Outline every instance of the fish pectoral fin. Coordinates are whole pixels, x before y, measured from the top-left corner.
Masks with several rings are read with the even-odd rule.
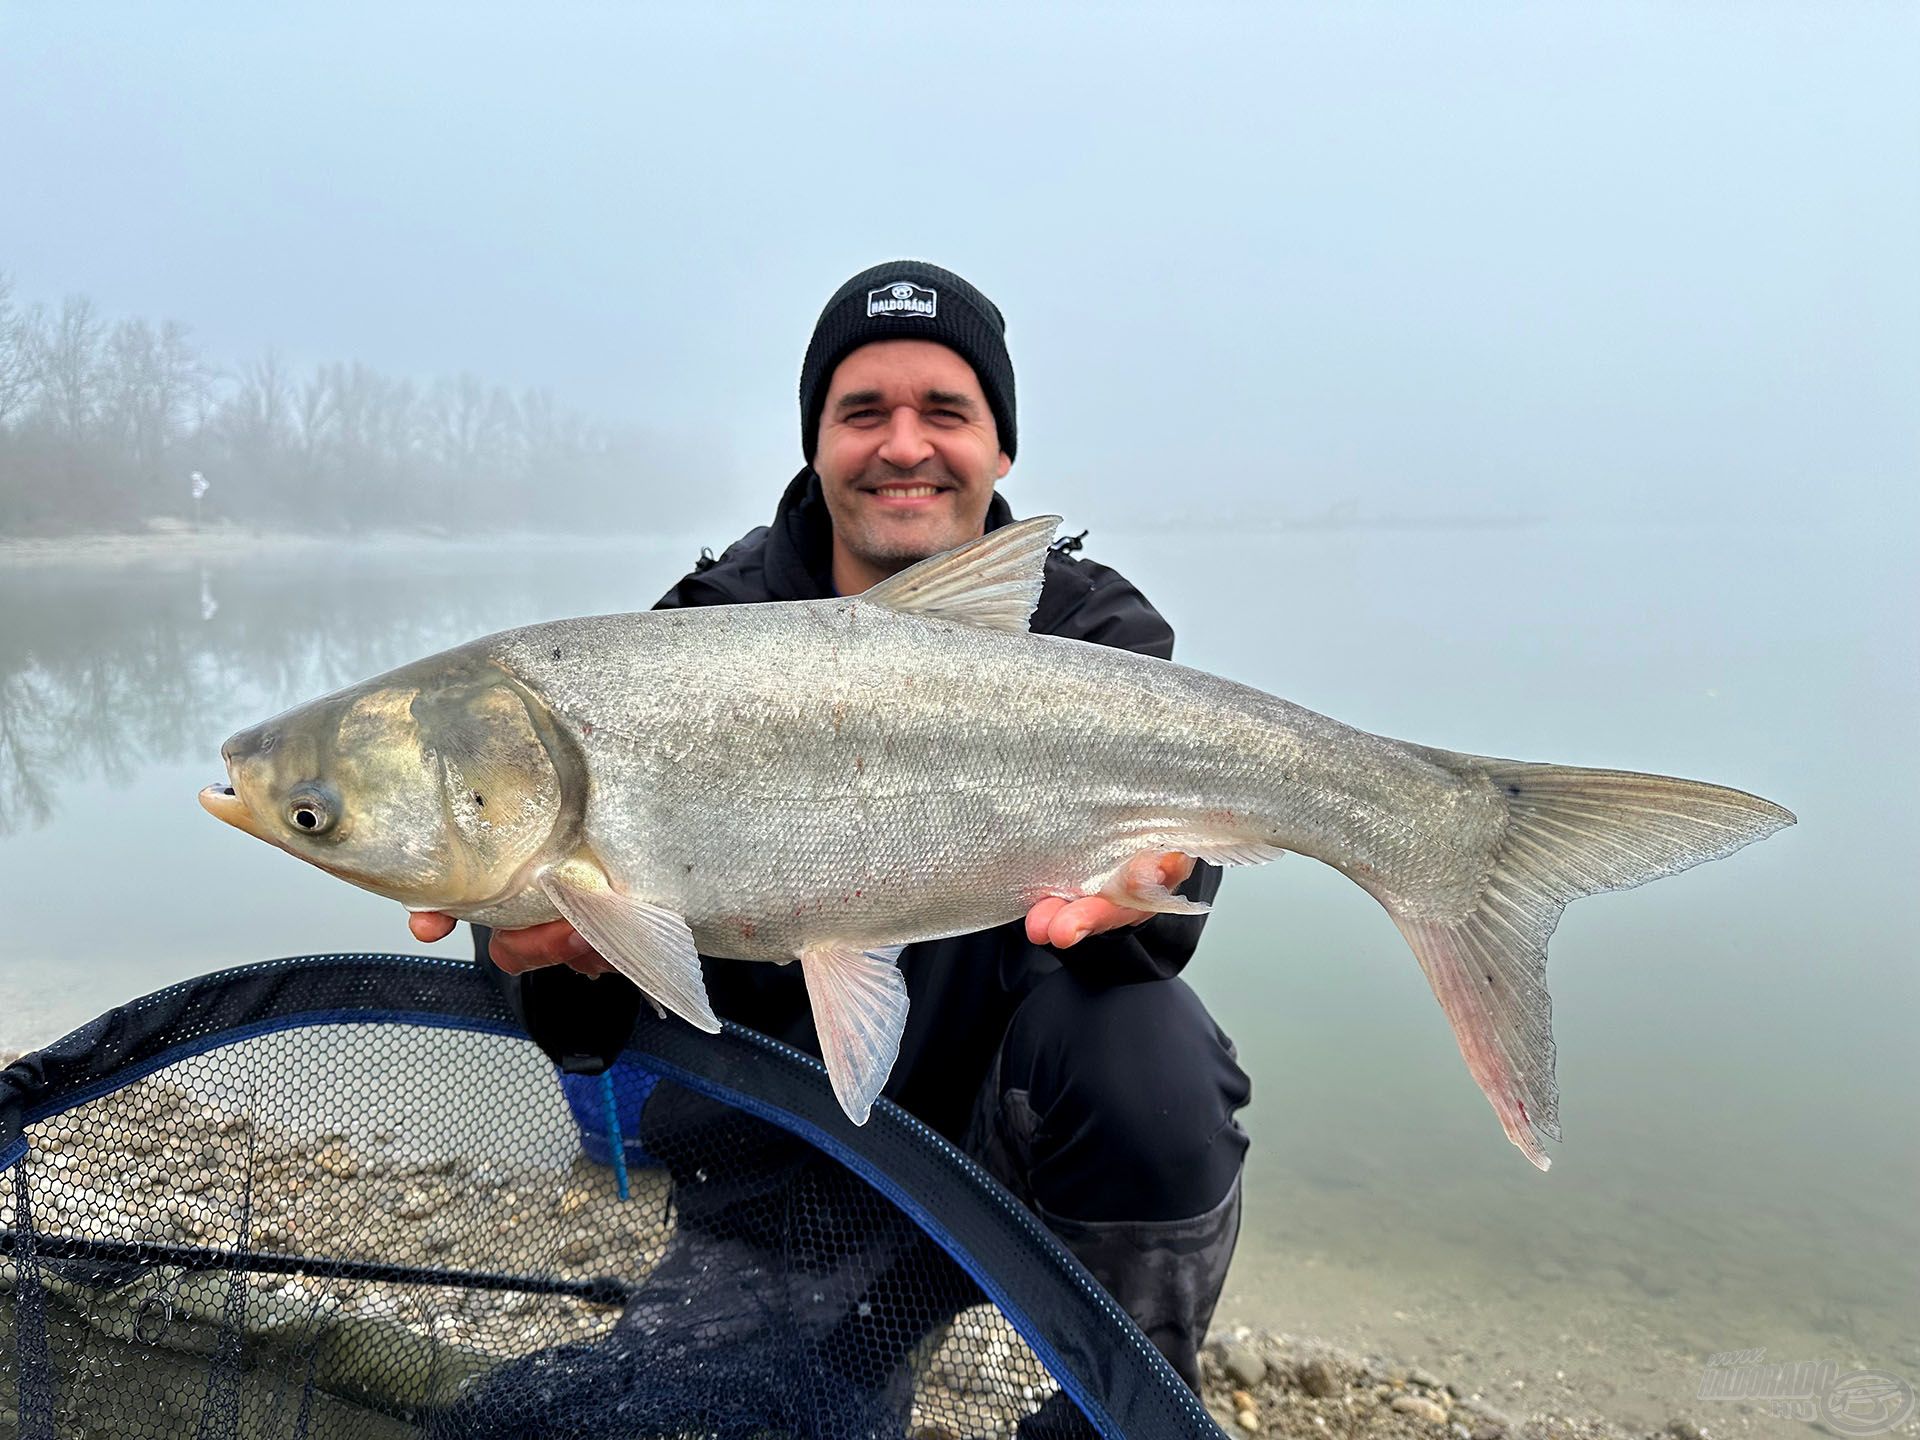
[[[1046,555],[1061,517],[1038,516],[1004,526],[966,544],[923,560],[867,590],[860,598],[902,612],[990,629],[1025,633],[1042,589]]]
[[[598,866],[575,858],[541,876],[539,885],[553,904],[616,970],[634,983],[657,1008],[663,1006],[705,1032],[718,1033],[722,1027],[708,1000],[696,944],[686,920],[676,913],[617,891]]]
[[[1161,867],[1164,857],[1172,852],[1150,851],[1137,854],[1115,870],[1092,883],[1086,893],[1096,895],[1124,908],[1148,913],[1185,915],[1210,913],[1210,905],[1177,895],[1167,884]]]
[[[894,959],[900,951],[867,951],[850,944],[827,942],[803,948],[800,958],[824,1061],[836,1096],[854,1124],[864,1124],[896,1060],[908,1010],[908,998],[904,979]]]

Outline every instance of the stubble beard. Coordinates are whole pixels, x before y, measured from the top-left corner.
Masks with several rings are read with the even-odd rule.
[[[848,551],[869,567],[890,575],[976,537],[972,534],[957,533],[966,527],[957,521],[926,532],[925,538],[899,536],[883,515],[866,513],[855,523],[842,527],[842,541]],[[864,473],[854,487],[883,482],[928,483],[952,486],[950,504],[966,495],[968,487],[943,468],[906,474],[888,468],[884,474]],[[857,493],[854,504],[861,504]]]

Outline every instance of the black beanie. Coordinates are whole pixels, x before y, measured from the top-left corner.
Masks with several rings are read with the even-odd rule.
[[[1016,451],[1015,380],[1004,337],[1005,322],[997,306],[961,277],[940,267],[917,261],[895,261],[873,267],[851,278],[837,290],[821,312],[804,358],[799,387],[803,452],[810,464],[817,450],[818,428],[829,382],[838,364],[852,351],[874,341],[905,338],[929,340],[952,349],[971,365],[995,419],[1001,450],[1011,459]]]

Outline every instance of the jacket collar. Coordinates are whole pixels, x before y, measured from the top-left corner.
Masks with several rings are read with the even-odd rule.
[[[818,476],[809,466],[802,469],[788,485],[779,502],[765,548],[764,572],[771,597],[781,600],[827,599],[834,595],[831,567],[832,527]],[[1013,517],[1008,501],[996,491],[990,502],[985,527],[989,532],[1010,522]]]

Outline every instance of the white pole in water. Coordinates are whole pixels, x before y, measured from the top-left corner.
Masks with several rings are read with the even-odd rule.
[[[190,491],[194,504],[194,526],[198,531],[201,521],[201,503],[209,488],[209,483],[200,471],[191,471],[190,482]]]

